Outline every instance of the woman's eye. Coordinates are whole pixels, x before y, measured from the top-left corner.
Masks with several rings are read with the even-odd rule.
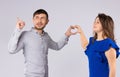
[[[99,22],[96,23],[99,24]]]

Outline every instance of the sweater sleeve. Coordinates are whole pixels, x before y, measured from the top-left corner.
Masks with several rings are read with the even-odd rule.
[[[23,36],[24,32],[23,32],[19,29],[15,29],[14,33],[12,35],[8,44],[8,49],[9,53],[14,54],[21,50],[21,48],[22,50],[24,46],[23,41]]]
[[[68,38],[65,34],[60,41],[57,42],[53,41],[49,36],[49,48],[55,50],[59,50],[63,48],[68,42],[68,40],[69,36]]]

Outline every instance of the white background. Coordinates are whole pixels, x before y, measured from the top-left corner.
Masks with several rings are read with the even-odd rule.
[[[120,1],[118,0],[0,0],[0,77],[24,77],[24,58],[22,52],[22,51],[14,55],[9,54],[7,49],[7,45],[11,35],[13,32],[15,28],[16,22],[16,18],[19,17],[26,22],[26,27],[23,29],[28,30],[33,26],[32,21],[32,16],[33,12],[40,8],[42,8],[48,11],[50,21],[45,30],[49,33],[49,34],[55,41],[59,41],[59,40],[63,35],[67,29],[70,25],[75,25],[77,24],[81,26],[85,33],[88,39],[92,34],[92,25],[96,16],[100,13],[104,13],[110,15],[113,19],[115,23],[115,34],[117,43],[120,47]],[[82,50],[80,43],[79,36],[78,34],[71,37],[70,38],[68,45],[66,45],[63,49],[59,51],[49,50],[49,77],[88,77],[89,74],[88,69],[88,61],[83,49]],[[119,74],[120,68],[120,56],[117,60],[117,77],[120,77],[120,72]]]

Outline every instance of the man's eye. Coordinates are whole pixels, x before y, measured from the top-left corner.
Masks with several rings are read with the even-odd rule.
[[[44,17],[40,18],[43,19],[47,19]]]
[[[35,19],[38,19],[40,17],[35,17]]]
[[[38,17],[35,18],[38,19]]]

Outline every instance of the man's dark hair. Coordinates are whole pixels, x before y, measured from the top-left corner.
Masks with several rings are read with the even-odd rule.
[[[48,15],[47,11],[46,11],[43,9],[39,9],[37,10],[33,13],[33,17],[37,14],[45,14],[48,20],[48,17],[49,19]]]

